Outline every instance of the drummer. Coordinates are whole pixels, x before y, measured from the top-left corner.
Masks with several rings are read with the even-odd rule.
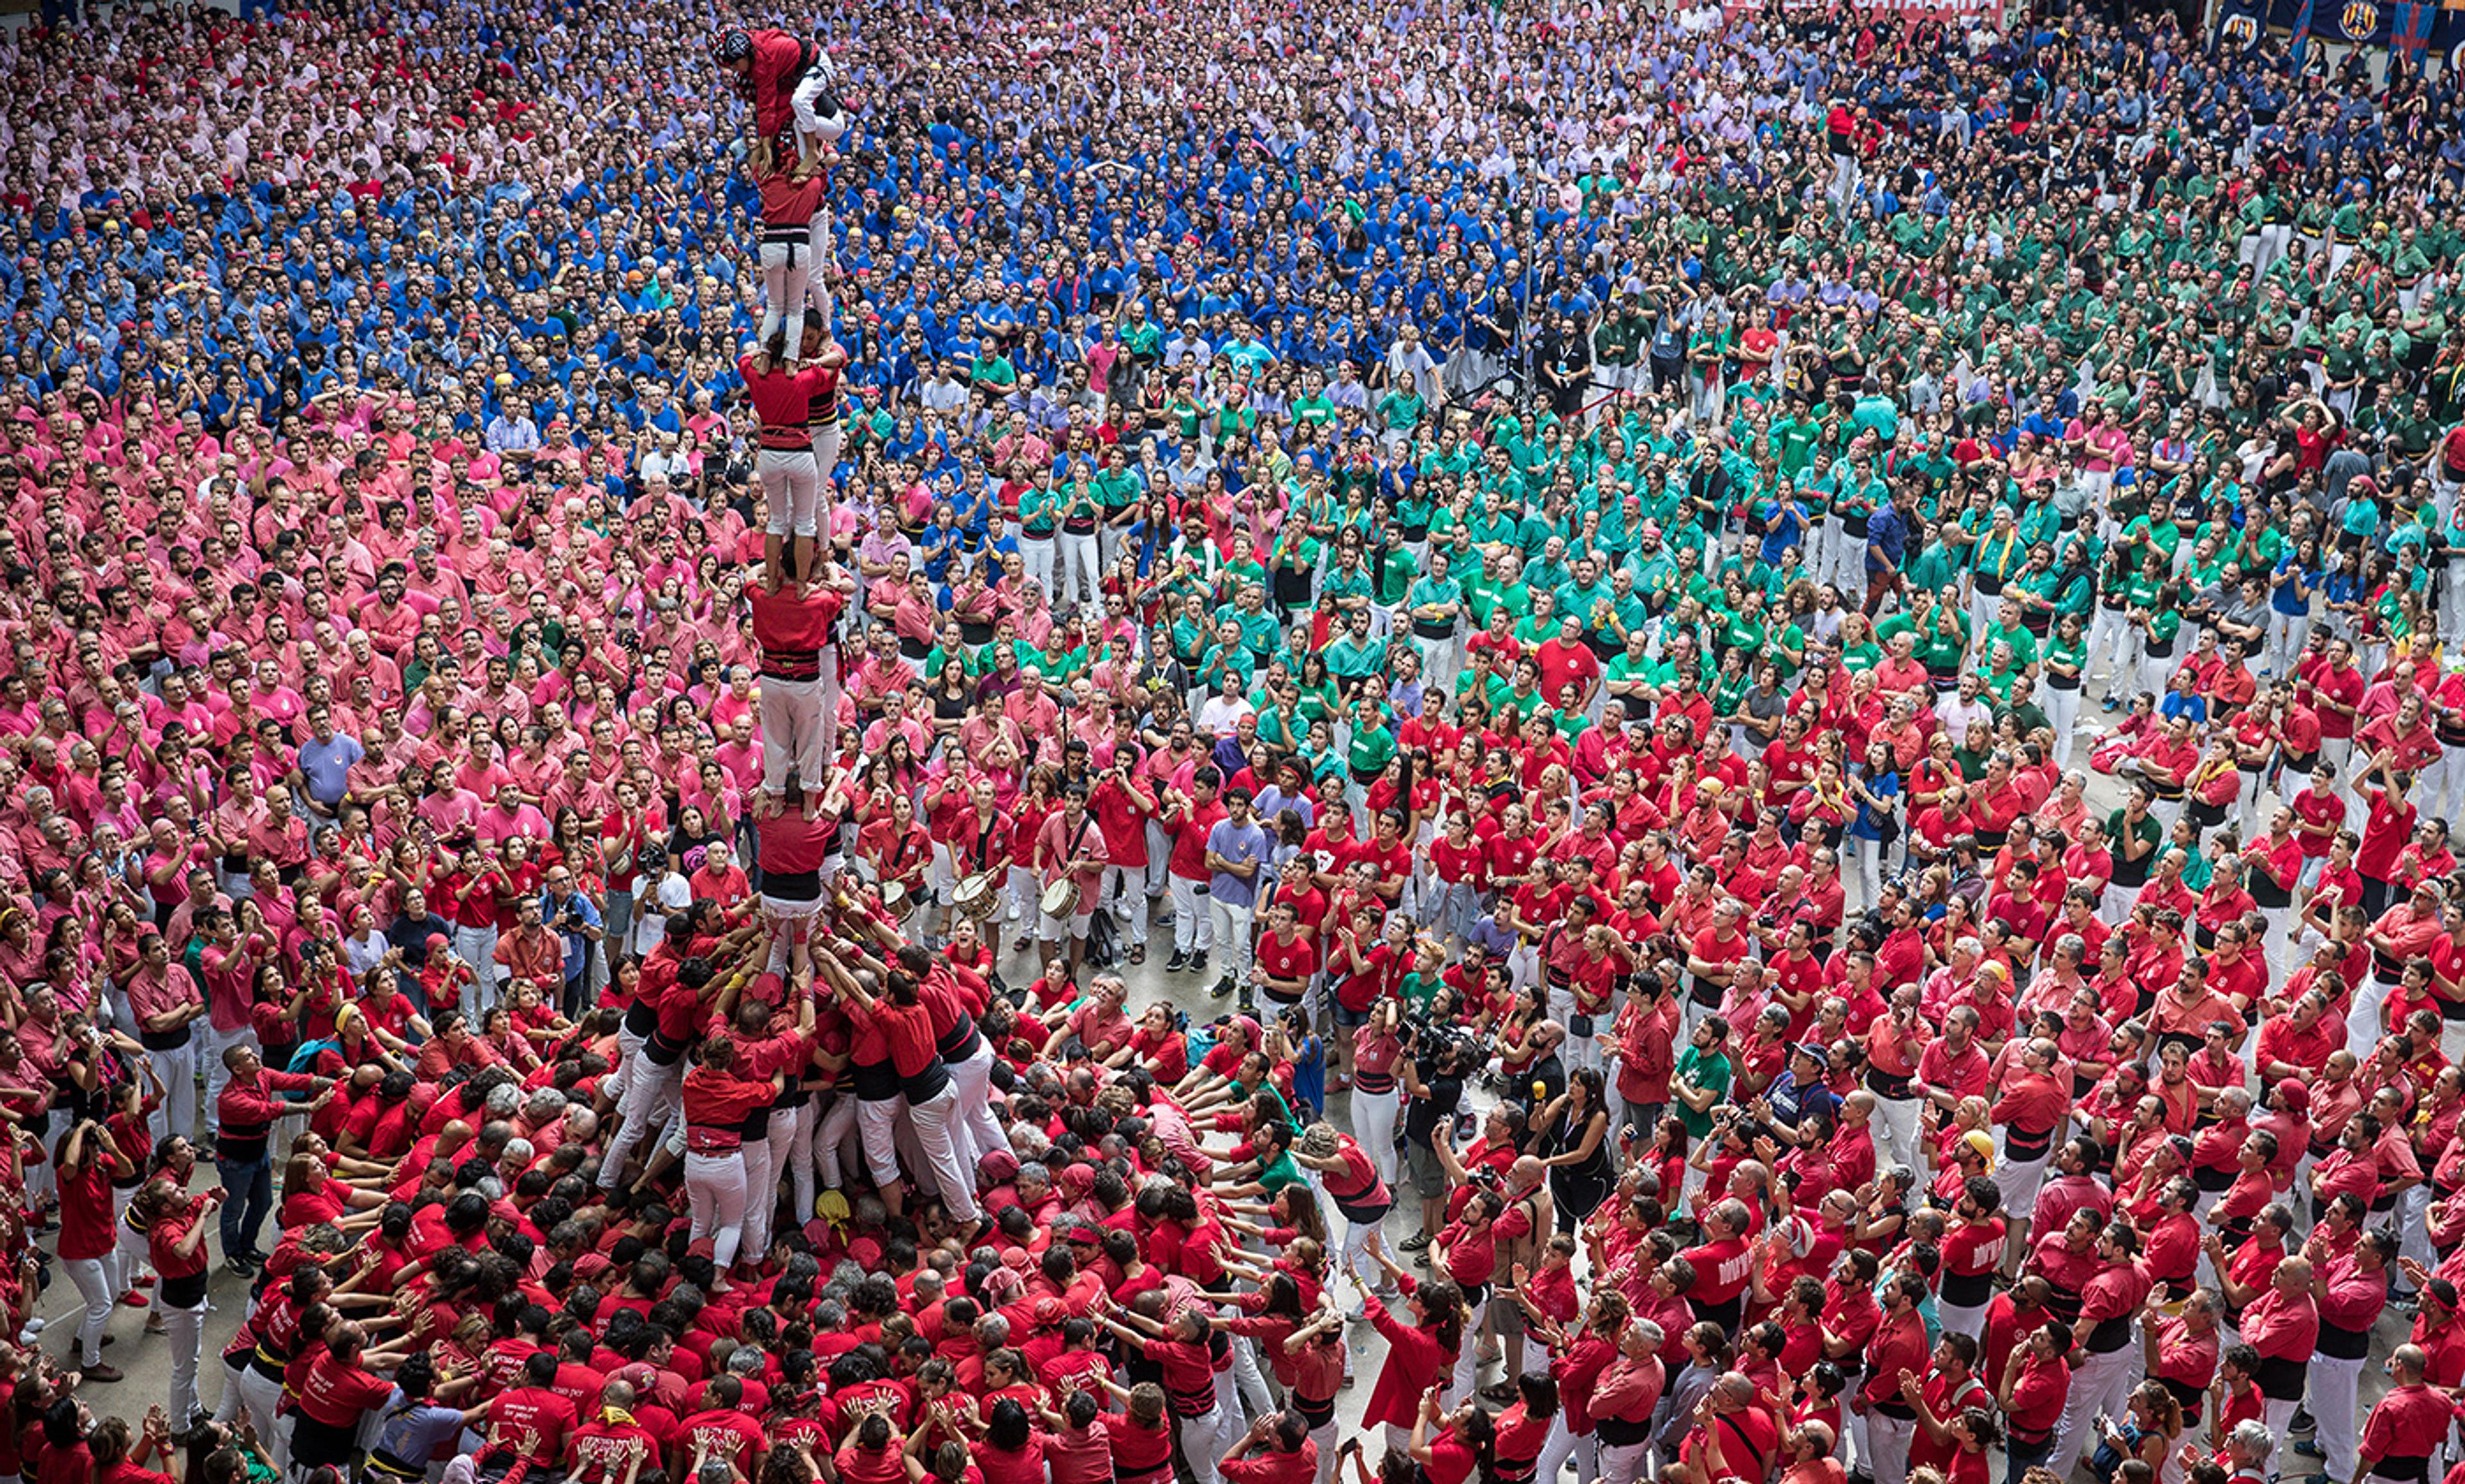
[[[962,916],[982,921],[998,909],[1002,887],[1012,861],[1010,822],[999,811],[994,781],[980,772],[966,782],[964,804],[944,825],[936,814],[937,856],[946,851],[947,883],[939,886],[939,901],[949,909],[946,932],[955,935],[958,919]]]
[[[1084,961],[1086,942],[1099,897],[1107,857],[1101,832],[1088,807],[1088,787],[1076,781],[1064,787],[1062,808],[1047,819],[1035,838],[1031,863],[1040,885],[1038,936],[1041,955],[1047,962],[1062,956],[1066,939],[1066,961],[1074,976]]]

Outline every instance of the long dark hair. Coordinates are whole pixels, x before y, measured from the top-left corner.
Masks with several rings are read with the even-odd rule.
[[[1428,1318],[1424,1329],[1437,1341],[1442,1353],[1452,1358],[1459,1354],[1467,1316],[1461,1293],[1454,1281],[1441,1279],[1421,1284],[1416,1291]]]

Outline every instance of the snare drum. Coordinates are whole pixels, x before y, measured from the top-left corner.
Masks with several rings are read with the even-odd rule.
[[[895,919],[905,913],[909,906],[907,890],[901,881],[890,880],[881,883],[879,891],[883,908]]]
[[[952,891],[952,906],[959,913],[969,919],[980,921],[989,919],[998,908],[998,896],[994,889],[994,872],[986,872],[963,878]]]
[[[1065,875],[1055,880],[1046,888],[1039,899],[1039,910],[1045,918],[1059,920],[1074,917],[1081,896],[1080,889],[1075,877]]]

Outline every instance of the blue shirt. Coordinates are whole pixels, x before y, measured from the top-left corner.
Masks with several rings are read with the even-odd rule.
[[[347,777],[350,766],[366,758],[365,750],[355,738],[338,733],[330,742],[321,742],[313,738],[300,745],[299,752],[299,765],[311,798],[330,808],[339,806],[347,791]]]
[[[1226,861],[1237,864],[1254,863],[1263,870],[1272,858],[1272,845],[1265,831],[1254,821],[1236,826],[1230,818],[1217,822],[1210,831],[1206,848]],[[1259,880],[1219,871],[1211,874],[1210,893],[1229,905],[1247,909],[1255,905]]]
[[[601,915],[587,896],[579,892],[570,893],[565,904],[558,903],[553,893],[544,891],[541,900],[542,921],[559,932],[565,944],[564,974],[568,981],[579,979],[583,973],[591,949],[591,941],[580,928],[605,926]],[[576,920],[568,926],[564,914],[569,909],[573,911]]]

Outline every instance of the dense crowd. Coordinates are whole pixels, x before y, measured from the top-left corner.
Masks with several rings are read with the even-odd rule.
[[[0,1184],[4,1478],[612,1484],[2061,1484],[2416,1483],[2451,1467],[2465,1362],[2465,905],[2447,826],[2465,795],[2465,125],[2454,78],[2315,48],[2215,49],[2153,11],[1915,21],[1887,8],[1618,10],[1594,3],[1172,7],[1148,25],[1055,7],[826,8],[815,24],[665,0],[617,10],[449,0],[411,9],[125,6],[0,34]],[[113,1414],[111,1342],[168,1347],[170,1391],[139,1421]],[[209,1360],[208,1294],[246,1317]],[[47,1330],[33,1315],[64,1279],[82,1308]]]

